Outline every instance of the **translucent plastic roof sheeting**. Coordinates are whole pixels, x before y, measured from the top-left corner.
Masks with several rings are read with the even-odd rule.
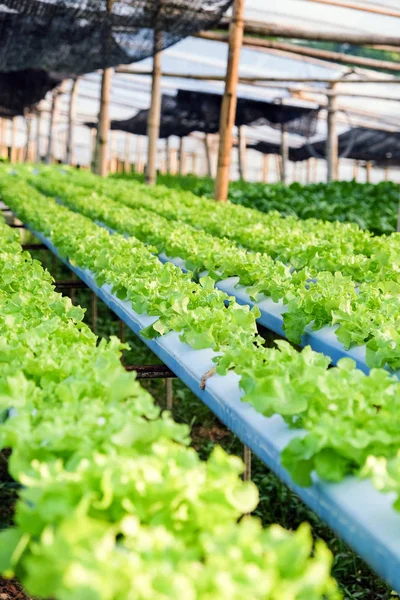
[[[357,160],[370,161],[380,164],[400,165],[400,130],[396,132],[388,132],[380,130],[358,127],[349,130],[338,136],[338,144],[339,156],[343,158],[349,158]],[[305,160],[311,157],[325,157],[325,140],[311,144],[307,144],[300,148],[296,149],[291,158],[293,160]]]
[[[305,0],[282,0],[270,2],[263,0],[249,0],[245,5],[245,18],[262,22],[301,27],[320,32],[362,33],[379,34],[383,32],[387,35],[399,36],[399,19],[395,17],[382,15],[352,8],[333,6],[321,3],[309,2]],[[352,5],[360,4],[360,8],[366,5],[375,8],[390,8],[400,12],[400,6],[398,0],[380,0],[376,1],[366,0],[350,0]]]
[[[139,61],[154,54],[154,29],[160,32],[155,51],[163,50],[189,35],[216,25],[227,8],[232,4],[232,0],[122,0],[113,2],[110,13],[104,0],[2,0],[0,4],[0,71],[8,71],[35,68],[78,75],[102,68]]]
[[[59,84],[61,80],[56,74],[50,74],[43,70],[27,69],[27,70],[4,73],[0,73],[0,117],[12,117],[20,115],[24,115],[26,111],[34,108],[37,103],[43,99],[48,92]]]

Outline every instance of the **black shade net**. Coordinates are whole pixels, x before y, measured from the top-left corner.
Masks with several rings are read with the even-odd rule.
[[[280,128],[283,123],[288,132],[308,137],[315,135],[319,109],[310,108],[238,97],[235,124],[239,126],[252,124],[258,126],[267,125],[274,128]],[[194,115],[198,116],[199,121],[210,121],[214,126],[215,122],[219,123],[219,118],[222,100],[221,94],[184,90],[178,90],[177,98],[180,108],[189,111]]]
[[[113,0],[17,0],[0,0],[0,71],[4,72],[28,69],[42,69],[69,75],[79,75],[99,69],[142,60],[192,34],[215,26],[233,0]]]
[[[372,161],[378,164],[400,165],[400,132],[390,132],[369,128],[357,127],[349,130],[338,136],[338,151],[339,157],[365,161]],[[293,160],[303,161],[311,157],[322,158],[326,158],[326,141],[323,140],[312,144],[307,144],[296,150]]]
[[[160,128],[160,138],[164,138],[174,135],[180,137],[188,136],[193,130],[210,134],[219,132],[219,124],[222,96],[218,94],[213,94],[179,89],[176,96],[163,95],[162,100]],[[302,124],[303,135],[310,135],[315,126],[318,113],[318,110],[286,105],[278,105],[274,103],[238,98],[236,125],[275,125],[283,123],[287,125],[288,131],[291,124],[295,123],[296,132],[299,133]],[[148,110],[141,110],[131,119],[111,121],[111,129],[120,130],[139,135],[146,135]],[[95,126],[95,123],[87,123],[88,126]]]
[[[5,73],[0,73],[0,117],[11,118],[15,116],[23,115],[33,109],[37,103],[45,97],[46,93],[58,85],[61,81],[61,77],[55,74],[47,73],[46,71],[35,69],[26,69],[21,71],[16,71]]]
[[[261,141],[255,144],[246,146],[250,149],[255,150],[264,154],[281,154],[281,148],[280,144],[276,144],[274,143]],[[296,155],[298,148],[289,147],[288,150],[289,160],[296,160]]]

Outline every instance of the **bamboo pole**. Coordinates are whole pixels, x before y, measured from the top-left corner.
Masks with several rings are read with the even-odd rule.
[[[196,152],[192,152],[191,157],[191,170],[192,174],[196,175],[197,173],[197,154]]]
[[[371,175],[372,165],[371,161],[367,161],[366,166],[366,182],[369,183],[371,182]]]
[[[203,140],[204,142],[205,154],[207,169],[207,173],[208,177],[212,177],[212,170],[211,159],[209,143],[209,134],[205,133]]]
[[[389,181],[390,179],[389,171],[389,166],[386,166],[384,169],[384,179],[385,181]]]
[[[66,147],[66,164],[72,165],[74,161],[73,153],[74,137],[74,131],[76,116],[76,112],[78,93],[78,79],[73,79],[71,88],[70,93],[69,105],[68,110],[68,125]]]
[[[41,133],[42,115],[41,111],[37,111],[36,122],[36,162],[40,162],[41,158]]]
[[[126,173],[130,173],[131,167],[130,169],[131,161],[131,157],[130,159],[131,153],[131,138],[129,133],[125,133],[125,151],[124,172]]]
[[[135,169],[136,173],[142,173],[143,169],[142,162],[142,136],[138,135],[136,141],[136,148],[135,165]]]
[[[310,157],[306,162],[306,183],[309,184],[310,184],[311,180],[311,172],[312,160]]]
[[[265,83],[277,84],[282,83],[287,84],[288,82],[295,83],[322,83],[329,84],[333,82],[332,78],[301,77],[263,76],[249,76],[247,77],[239,77],[239,83],[249,84],[267,82]],[[225,76],[212,74],[196,74],[162,71],[162,77],[167,78],[190,79],[202,81],[225,81]],[[348,84],[368,84],[373,83],[396,84],[400,84],[400,78],[396,78],[390,79],[389,77],[375,76],[376,77],[360,78],[362,77],[348,79],[342,78],[334,80],[335,83]],[[136,70],[126,67],[118,67],[115,71],[120,74],[124,74],[148,76],[152,76],[152,71]],[[353,93],[349,94],[343,91],[343,95],[358,95]],[[287,89],[290,85],[281,85],[282,88]],[[229,40],[225,35],[225,39],[215,41],[225,41]],[[208,35],[206,39],[215,39],[210,37]],[[276,84],[271,87],[278,87]]]
[[[165,138],[165,154],[166,170],[167,174],[170,174],[171,172],[171,160],[169,142],[169,137]]]
[[[386,44],[390,46],[399,46],[400,37],[396,36],[390,36],[383,34],[358,33],[343,31],[336,32],[325,31],[321,31],[317,29],[311,29],[278,23],[267,23],[251,20],[245,20],[244,25],[244,32],[247,34],[265,37],[275,37],[295,39],[300,39],[316,41],[324,41],[342,43],[348,43],[354,45],[367,45]],[[229,18],[224,18],[218,25],[219,30],[229,28]]]
[[[231,23],[229,31],[229,45],[227,69],[224,95],[222,99],[219,134],[220,138],[219,142],[218,163],[217,174],[215,183],[214,198],[218,201],[226,201],[228,193],[230,169],[232,144],[232,131],[235,121],[237,99],[236,92],[239,75],[239,67],[240,53],[243,35],[244,0],[234,0],[233,11]]]
[[[146,170],[146,183],[149,185],[155,185],[157,180],[157,168],[156,164],[157,152],[157,143],[159,135],[161,111],[161,52],[159,50],[161,46],[162,34],[161,32],[154,31],[154,49],[152,78],[151,99],[151,104],[148,116],[147,128],[148,146],[148,150]]]
[[[108,166],[108,134],[110,127],[109,109],[111,88],[112,70],[110,67],[102,71],[101,89],[100,96],[100,106],[98,122],[97,135],[95,166],[95,172],[99,175],[103,177],[107,176]]]
[[[59,114],[59,99],[62,93],[62,87],[58,88],[60,89],[55,89],[52,93],[52,101],[49,122],[48,126],[47,149],[45,161],[48,164],[53,161],[54,147],[55,133],[55,129],[57,122]]]
[[[328,98],[328,106],[327,125],[328,129],[326,145],[327,169],[327,181],[330,182],[338,179],[338,146],[337,123],[337,95],[330,95]],[[332,83],[331,90],[335,92],[335,84]]]
[[[184,143],[184,137],[180,137],[179,148],[179,174],[180,176],[184,175],[185,168],[185,164]]]
[[[16,162],[16,117],[13,117],[10,122],[11,132],[10,156],[10,162],[12,163]]]
[[[357,160],[354,160],[353,163],[353,178],[356,182],[357,180],[358,172],[359,168],[359,164]]]
[[[353,2],[349,2],[349,0],[307,0],[311,2],[328,5],[336,7],[344,8],[386,16],[400,18],[400,11],[386,7],[380,7],[374,6],[370,4],[362,4]]]
[[[30,153],[31,131],[32,119],[31,115],[27,115],[25,118],[26,128],[26,143],[24,151],[24,162],[29,162],[30,160]]]
[[[269,155],[265,154],[263,156],[262,175],[262,179],[263,183],[267,183],[268,179],[269,165]]]
[[[287,173],[288,161],[288,146],[287,129],[285,124],[281,124],[281,164],[280,179],[283,184],[287,184],[287,179],[288,171]]]
[[[238,129],[238,158],[239,176],[241,180],[246,180],[246,148],[247,150],[246,141],[246,137],[244,127],[240,126]]]
[[[381,69],[395,71],[400,71],[400,64],[395,62],[370,58],[332,51],[303,46],[285,42],[248,37],[244,37],[243,42],[246,47],[260,47],[266,49],[272,49],[292,53],[303,56],[332,61],[339,63],[348,64],[375,69]],[[225,33],[203,32],[198,36],[205,39],[223,42],[227,42],[229,38]]]

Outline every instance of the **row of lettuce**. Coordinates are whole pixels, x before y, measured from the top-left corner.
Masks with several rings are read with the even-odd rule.
[[[266,348],[256,329],[257,311],[237,304],[235,299],[215,289],[213,279],[206,275],[198,284],[171,263],[162,264],[153,253],[155,248],[143,244],[136,238],[117,234],[111,235],[88,218],[56,203],[54,199],[44,196],[20,178],[4,175],[0,180],[0,195],[22,220],[49,237],[60,253],[73,263],[94,273],[98,284],[108,283],[119,298],[130,301],[135,312],[158,317],[154,323],[141,332],[144,337],[156,338],[172,331],[179,332],[181,340],[195,349],[210,348],[217,352],[216,369],[221,376],[232,370],[239,376],[244,401],[252,404],[256,410],[266,416],[280,414],[291,427],[301,429],[301,434],[290,442],[282,454],[282,461],[297,483],[308,486],[311,482],[311,473],[315,470],[319,476],[328,481],[339,481],[349,474],[370,475],[379,489],[400,492],[399,464],[400,434],[400,382],[384,369],[373,369],[368,377],[355,368],[353,361],[346,359],[340,361],[337,368],[328,369],[330,359],[307,348],[299,353],[286,342],[278,342],[276,348]],[[400,508],[398,500],[394,507]]]
[[[0,571],[7,576],[16,575],[32,595],[60,600],[189,599],[187,600],[248,597],[276,600],[339,598],[335,582],[330,578],[331,555],[322,542],[314,544],[306,524],[293,534],[275,526],[263,530],[256,518],[240,516],[253,510],[258,500],[256,487],[240,480],[243,464],[217,447],[206,463],[189,446],[188,429],[155,406],[153,400],[121,365],[119,340],[97,342],[95,335],[82,323],[83,311],[55,292],[51,276],[19,246],[15,232],[2,222],[0,226],[0,326],[1,338],[0,385],[0,448],[10,448],[9,473],[20,486],[13,527],[0,532]],[[86,233],[99,250],[98,238],[89,225]],[[44,222],[50,223],[50,216],[43,215]],[[62,227],[71,225],[66,218]],[[36,206],[38,216],[43,207]]]
[[[285,216],[294,215],[304,219],[317,218],[329,221],[352,222],[379,235],[386,234],[396,231],[400,188],[398,183],[387,181],[374,184],[351,181],[337,181],[329,183],[319,183],[303,185],[297,182],[290,185],[276,184],[265,184],[240,180],[229,183],[229,199],[233,203],[256,209],[262,212],[278,211]],[[214,181],[210,178],[202,178],[193,176],[159,175],[158,179],[159,183],[169,188],[189,191],[199,196],[213,197]],[[123,178],[142,180],[144,176],[136,175]]]
[[[299,343],[307,325],[317,329],[327,325],[335,328],[335,336],[347,348],[366,344],[366,360],[369,367],[383,367],[387,365],[396,371],[400,365],[400,235],[375,237],[352,224],[326,223],[316,220],[302,221],[295,218],[283,218],[276,214],[263,215],[255,211],[232,205],[216,204],[189,194],[171,192],[165,196],[165,190],[110,180],[103,181],[88,173],[69,173],[62,177],[58,171],[47,170],[42,174],[25,174],[30,184],[49,196],[56,196],[69,207],[105,224],[122,234],[128,234],[155,247],[157,252],[184,259],[188,268],[197,276],[206,270],[215,281],[236,276],[254,301],[266,295],[287,305],[283,316],[285,334],[290,341]]]

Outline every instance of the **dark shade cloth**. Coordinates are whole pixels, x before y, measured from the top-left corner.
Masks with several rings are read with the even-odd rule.
[[[343,133],[338,136],[338,151],[339,157],[365,161],[371,161],[377,164],[386,165],[400,165],[400,131],[396,132],[389,132],[376,129],[360,127],[355,127]],[[311,157],[326,158],[326,141],[323,140],[312,144],[308,143],[297,150],[294,160],[305,160]]]
[[[0,72],[6,72],[27,69],[42,69],[68,75],[78,75],[121,64],[128,64],[148,57],[199,31],[214,27],[231,4],[233,0],[115,0],[109,13],[105,0],[0,0]],[[156,49],[154,45],[154,30],[159,32]]]
[[[60,83],[62,78],[56,74],[48,73],[46,71],[34,69],[26,69],[21,71],[14,71],[6,73],[0,73],[0,117],[11,117],[23,115],[33,110],[38,103],[44,98],[46,94]]]

